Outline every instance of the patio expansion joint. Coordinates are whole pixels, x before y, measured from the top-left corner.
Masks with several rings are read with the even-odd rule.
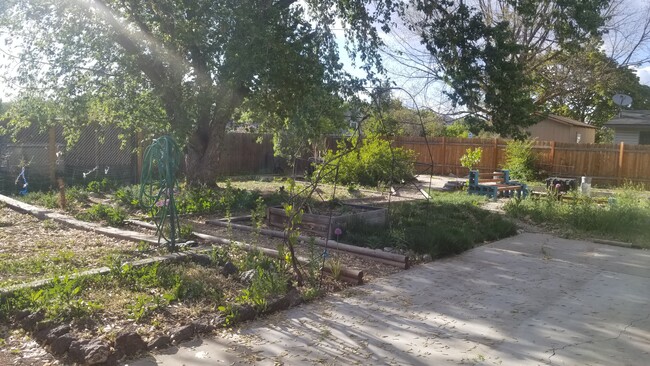
[[[585,344],[591,344],[607,342],[613,341],[619,339],[629,328],[633,326],[637,323],[650,319],[650,313],[644,317],[638,318],[633,320],[629,323],[622,329],[619,332],[615,337],[611,337],[598,340],[592,340],[574,343],[565,345],[559,348],[555,347],[551,348],[552,354],[548,358],[549,364],[553,364],[551,358],[556,355],[556,351],[561,351],[573,347],[579,346]]]

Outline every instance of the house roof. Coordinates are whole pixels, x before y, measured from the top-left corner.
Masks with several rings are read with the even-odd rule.
[[[570,118],[551,114],[549,114],[546,119],[546,120],[550,120],[556,122],[567,125],[596,129],[596,127],[583,122],[578,121]]]
[[[605,126],[650,126],[650,110],[622,110],[619,115],[606,123],[605,122]]]

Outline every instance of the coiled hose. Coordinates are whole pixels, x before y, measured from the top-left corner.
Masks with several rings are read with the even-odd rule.
[[[168,249],[172,252],[176,251],[176,240],[180,238],[180,228],[174,196],[177,191],[176,175],[181,155],[179,147],[171,136],[166,135],[152,141],[151,145],[146,148],[143,158],[139,199],[142,207],[146,212],[150,212],[156,225],[159,245],[163,238],[168,245]]]

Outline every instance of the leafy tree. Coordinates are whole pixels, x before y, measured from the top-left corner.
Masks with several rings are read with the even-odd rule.
[[[607,56],[601,49],[599,41],[594,40],[577,52],[563,52],[547,63],[538,80],[539,94],[547,95],[546,107],[550,112],[588,123],[600,128],[606,122],[613,118],[619,110],[619,106],[615,105],[612,99],[613,95],[621,93],[633,96],[633,109],[650,109],[650,87],[640,84],[638,77],[632,70],[627,67],[619,65],[616,61]],[[608,133],[600,130],[597,136],[599,142],[607,142]]]
[[[462,119],[455,121],[450,125],[445,128],[443,135],[447,137],[458,137],[467,138],[469,135],[469,129],[466,123]]]
[[[422,40],[435,61],[435,67],[429,69],[435,76],[450,85],[453,91],[449,96],[454,105],[465,106],[469,114],[465,119],[476,133],[479,129],[491,130],[507,136],[524,137],[521,128],[537,122],[548,95],[539,94],[535,86],[536,77],[545,64],[563,52],[579,51],[581,43],[598,34],[604,22],[601,12],[610,0],[526,0],[522,1],[506,0],[479,1],[475,7],[463,1],[443,0],[434,2],[418,0],[414,3],[423,16],[412,24],[412,28],[420,33]]]
[[[14,56],[20,61],[17,82],[23,85],[29,97],[40,96],[52,103],[57,113],[70,127],[95,122],[119,124],[132,129],[152,128],[171,133],[186,146],[186,173],[191,182],[213,183],[226,124],[239,112],[252,111],[273,117],[262,121],[272,129],[299,128],[319,122],[314,116],[330,114],[338,98],[353,93],[360,84],[342,70],[332,29],[336,19],[341,19],[352,56],[360,58],[371,79],[381,67],[377,48],[381,42],[376,24],[386,30],[391,15],[399,4],[390,0],[376,0],[371,8],[367,0],[338,1],[248,0],[193,0],[124,1],[120,0],[5,0],[0,7],[0,28],[13,36],[21,53]],[[327,99],[326,107],[321,108],[323,99]]]
[[[422,109],[418,110],[405,107],[401,101],[391,97],[390,99],[380,102],[375,102],[368,119],[362,125],[362,131],[365,136],[373,133],[388,136],[416,136],[420,137],[429,136],[441,136],[444,130],[443,118],[432,111]]]

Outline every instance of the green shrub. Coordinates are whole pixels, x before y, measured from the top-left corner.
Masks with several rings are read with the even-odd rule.
[[[339,165],[338,182],[345,185],[358,184],[369,186],[376,186],[382,184],[390,184],[412,179],[414,175],[414,169],[415,153],[411,150],[391,146],[390,142],[378,137],[370,136],[364,140],[362,145],[356,150],[337,158],[334,157],[345,148],[345,143],[339,146],[339,152],[328,151],[324,159],[328,164],[321,164],[318,169],[323,169],[323,177],[325,181],[333,182],[336,177],[335,167]]]
[[[507,142],[505,153],[506,162],[504,168],[509,170],[511,178],[526,181],[535,179],[537,175],[535,166],[536,164],[537,158],[532,149],[534,141],[531,140],[523,141],[512,140]]]

